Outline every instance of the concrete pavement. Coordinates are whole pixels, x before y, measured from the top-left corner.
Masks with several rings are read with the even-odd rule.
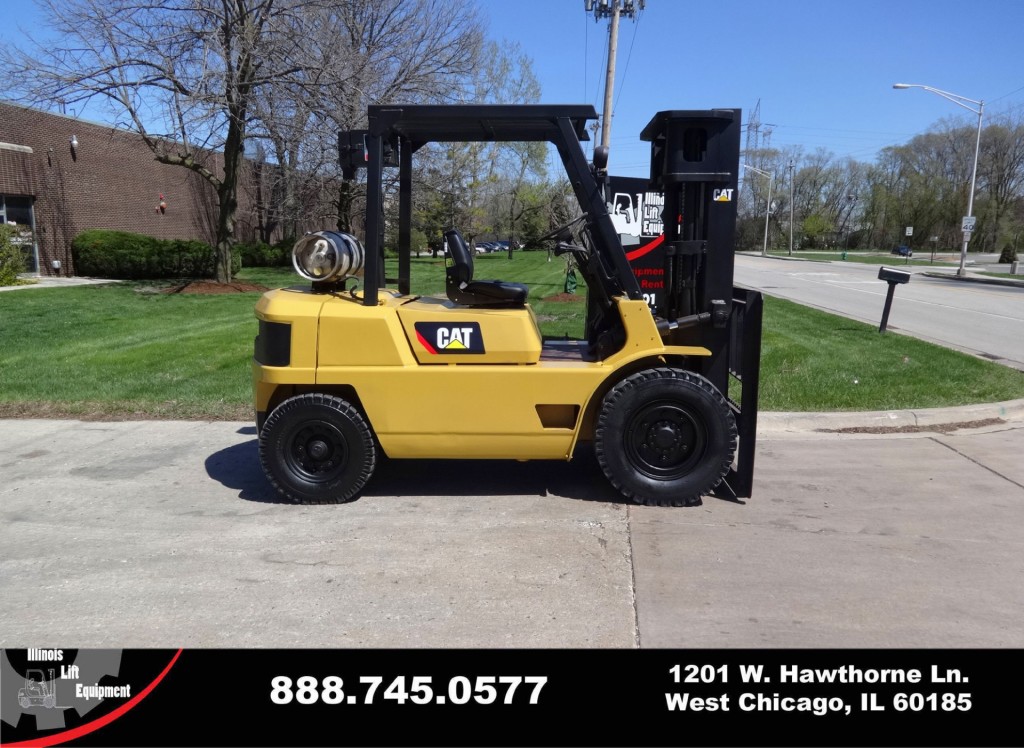
[[[26,274],[18,277],[31,282],[23,285],[11,286],[0,286],[0,292],[30,289],[74,287],[74,286],[93,285],[116,284],[122,281],[74,276],[43,276]]]
[[[754,497],[743,505],[711,498],[692,510],[625,506],[606,484],[591,454],[566,463],[385,461],[361,499],[342,506],[302,507],[277,503],[257,464],[254,429],[244,423],[0,421],[0,642],[3,646],[555,647],[1019,647],[1024,645],[1024,597],[1019,593],[1024,562],[1024,421],[1018,402],[1005,409],[1001,424],[951,434],[826,435],[799,423],[762,418]]]

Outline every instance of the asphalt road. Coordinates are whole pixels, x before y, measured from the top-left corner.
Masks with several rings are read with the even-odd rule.
[[[590,456],[565,463],[386,461],[360,500],[342,506],[304,507],[278,503],[259,468],[253,427],[245,423],[0,421],[0,646],[9,647],[1018,647],[1024,646],[1024,597],[1019,593],[1024,563],[1024,416],[1002,425],[956,435],[846,436],[805,431],[769,431],[760,436],[754,498],[743,504],[708,498],[699,509],[666,509],[621,505]]]
[[[889,329],[941,344],[1024,370],[1024,288],[976,284],[924,276],[925,266],[904,266],[897,257],[890,266],[914,272],[909,283],[897,287],[889,320]],[[881,319],[888,284],[877,279],[878,266],[858,263],[793,261],[741,255],[737,257],[735,278],[738,284],[761,290],[768,294],[866,322],[877,327]]]

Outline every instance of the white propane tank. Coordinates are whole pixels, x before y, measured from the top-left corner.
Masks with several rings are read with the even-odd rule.
[[[362,276],[366,252],[356,237],[346,233],[327,231],[321,231],[306,235],[297,242],[293,250],[293,267],[302,277],[312,281],[322,282]]]

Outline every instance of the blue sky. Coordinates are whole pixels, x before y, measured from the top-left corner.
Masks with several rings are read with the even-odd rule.
[[[743,108],[745,121],[760,99],[760,122],[774,125],[770,143],[777,147],[799,145],[810,151],[819,147],[870,162],[881,147],[903,142],[945,117],[962,117],[976,123],[972,115],[936,95],[920,90],[893,90],[893,82],[920,83],[986,102],[986,114],[1024,108],[1024,0],[976,0],[972,3],[943,0],[854,0],[850,2],[801,0],[698,2],[694,0],[648,0],[638,21],[621,21],[612,136],[611,172],[644,176],[649,153],[637,136],[655,112],[666,109]],[[480,5],[490,19],[491,36],[517,40],[532,58],[548,103],[584,102],[601,107],[608,20],[597,23],[584,12],[584,0],[481,0]]]
[[[712,2],[689,0],[648,0],[637,21],[622,19],[612,134],[611,172],[639,177],[646,174],[647,148],[637,137],[652,115],[660,110],[740,107],[746,120],[759,99],[762,126],[772,125],[771,145],[824,149],[870,162],[881,147],[906,141],[943,118],[972,119],[972,115],[935,95],[921,90],[892,90],[893,82],[921,83],[986,102],[986,115],[1024,110],[1024,0],[976,0],[972,4],[951,0],[817,0],[740,0]],[[608,21],[597,22],[585,13],[583,0],[477,0],[493,38],[517,41],[533,61],[547,103],[593,103],[601,110]],[[0,0],[0,39],[8,43],[14,28],[38,28],[39,20],[33,6],[24,0]]]

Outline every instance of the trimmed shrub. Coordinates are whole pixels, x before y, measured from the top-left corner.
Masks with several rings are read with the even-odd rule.
[[[79,234],[72,243],[72,252],[76,271],[79,275],[131,280],[194,277],[199,278],[212,278],[215,274],[215,250],[204,242],[193,240],[162,240],[139,234],[93,228]],[[236,272],[241,268],[240,256],[236,250],[233,254],[232,273]]]
[[[1017,261],[1018,259],[1016,248],[1009,244],[1004,246],[997,263],[1004,264],[1011,263]]]
[[[243,267],[279,267],[290,266],[292,262],[292,249],[296,240],[286,239],[272,245],[261,242],[248,242],[236,244],[236,248],[241,257],[241,263]]]
[[[10,286],[19,284],[18,275],[26,271],[24,254],[20,246],[12,241],[16,231],[14,227],[0,224],[0,286]]]

